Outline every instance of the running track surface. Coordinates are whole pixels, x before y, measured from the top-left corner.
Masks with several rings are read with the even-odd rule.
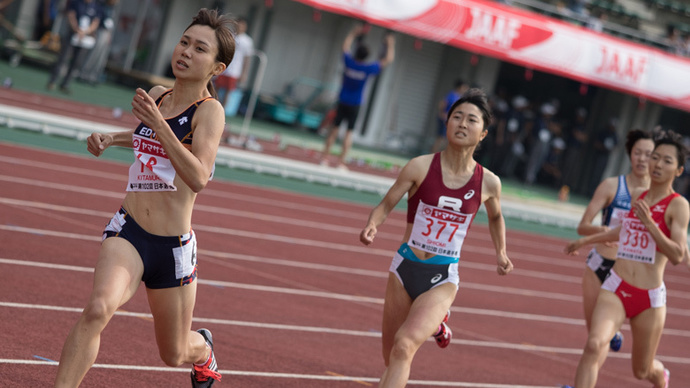
[[[218,387],[373,387],[384,368],[380,351],[380,320],[388,266],[404,229],[404,214],[395,211],[380,229],[373,247],[363,247],[357,239],[371,207],[215,180],[198,196],[193,223],[199,242],[199,281],[194,327],[212,329],[223,381]],[[0,387],[51,387],[64,339],[85,304],[92,285],[92,271],[99,249],[101,231],[122,201],[128,166],[91,157],[67,155],[0,142],[0,269],[4,275],[0,287]],[[450,323],[455,335],[449,348],[439,349],[431,340],[423,345],[415,357],[409,386],[464,387],[553,387],[571,382],[586,336],[581,310],[580,280],[585,258],[563,255],[564,240],[512,230],[508,231],[508,252],[517,269],[507,277],[497,277],[492,246],[486,225],[475,224],[465,245],[461,262],[461,288],[454,303]],[[102,335],[99,357],[83,382],[82,387],[189,387],[189,367],[167,368],[158,357],[144,287],[116,314]],[[669,309],[665,329],[658,354],[672,373],[670,386],[681,388],[690,382],[690,288],[690,272],[685,266],[669,267],[666,273]],[[620,353],[610,355],[600,375],[599,388],[650,387],[633,378],[630,365],[631,335],[627,323],[622,330],[627,339]]]

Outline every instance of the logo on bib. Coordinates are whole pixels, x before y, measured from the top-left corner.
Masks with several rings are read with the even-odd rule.
[[[430,282],[433,284],[435,284],[439,282],[443,277],[444,276],[440,273],[438,274],[437,274],[432,278]]]

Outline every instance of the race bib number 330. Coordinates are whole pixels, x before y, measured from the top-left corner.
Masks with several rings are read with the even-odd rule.
[[[619,258],[641,262],[650,264],[654,264],[655,260],[656,243],[644,225],[637,218],[627,217],[622,220],[622,225],[619,237],[619,246],[617,254]]]
[[[412,232],[408,241],[408,245],[421,250],[439,255],[454,257],[460,257],[461,248],[467,233],[472,216],[447,209],[440,208],[428,205],[420,201],[416,213]]]

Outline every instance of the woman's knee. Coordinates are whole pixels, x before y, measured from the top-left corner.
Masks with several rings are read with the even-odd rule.
[[[412,338],[405,336],[396,336],[394,343],[391,350],[390,359],[412,359],[414,355],[419,347]]]
[[[95,297],[90,300],[84,310],[82,315],[84,320],[87,324],[97,324],[104,327],[115,313],[117,306],[113,306],[104,298]]]
[[[609,346],[610,340],[608,341],[601,338],[595,337],[590,336],[587,341],[585,347],[584,352],[586,353],[599,355],[603,351]]]
[[[633,365],[633,375],[634,375],[636,379],[643,380],[648,380],[652,371],[651,365],[645,366],[639,366]]]
[[[168,366],[172,367],[176,367],[182,365],[185,361],[185,356],[183,352],[179,349],[175,348],[176,349],[159,349],[159,354],[162,361]]]

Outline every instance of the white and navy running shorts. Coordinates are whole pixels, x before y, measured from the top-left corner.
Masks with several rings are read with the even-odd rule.
[[[608,276],[615,263],[615,260],[607,259],[603,257],[597,252],[595,248],[592,248],[587,257],[586,261],[587,265],[597,276],[602,284]]]
[[[446,283],[451,283],[455,285],[457,291],[459,284],[458,262],[442,263],[447,256],[435,256],[426,261],[419,260],[409,247],[407,243],[403,243],[394,256],[389,271],[394,273],[405,289],[413,301],[426,291]],[[434,258],[441,258],[440,263],[434,263]]]
[[[197,255],[196,238],[193,231],[180,236],[165,236],[153,235],[140,227],[124,208],[120,208],[105,228],[103,235],[103,240],[113,237],[123,238],[132,244],[138,252],[144,265],[144,272],[142,278],[147,288],[156,289],[177,287],[189,284],[197,278]]]

